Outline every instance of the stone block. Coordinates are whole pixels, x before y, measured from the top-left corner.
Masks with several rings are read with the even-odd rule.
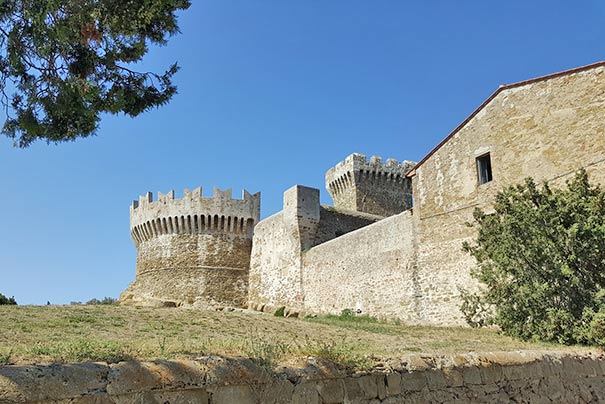
[[[208,393],[202,389],[197,389],[195,390],[169,391],[148,391],[140,393],[115,396],[111,397],[107,404],[138,404],[142,403],[149,404],[163,404],[167,403],[174,404],[208,404],[209,400]],[[78,402],[74,400],[73,404],[77,404]]]
[[[393,396],[401,394],[401,374],[397,373],[394,372],[387,375],[386,377],[387,395],[389,396]]]
[[[309,382],[302,382],[294,387],[292,398],[292,404],[319,404],[320,402],[319,394],[315,383]]]
[[[462,370],[464,385],[478,385],[482,384],[481,372],[480,371],[477,367],[471,366],[472,367],[467,367]]]
[[[458,387],[464,385],[464,380],[462,371],[458,368],[443,368],[442,371],[445,381],[446,385],[450,387]]]
[[[114,404],[118,403],[111,398],[111,397],[106,394],[96,394],[92,395],[89,395],[76,398],[65,399],[59,400],[45,401],[44,404]]]
[[[358,378],[359,385],[363,393],[363,398],[368,399],[378,398],[378,388],[376,380],[373,376],[369,375],[365,375]]]
[[[482,379],[484,384],[494,384],[503,380],[503,372],[501,366],[493,363],[488,365],[480,368],[481,374]]]
[[[69,365],[0,367],[0,403],[19,403],[72,398],[86,395],[92,392],[105,390],[107,384],[108,366],[101,364],[86,363]]]
[[[402,392],[405,393],[411,391],[419,391],[426,387],[427,387],[427,379],[425,375],[426,372],[422,371],[415,371],[406,374],[402,374],[401,385]]]
[[[447,386],[447,381],[441,369],[433,369],[425,371],[425,374],[427,381],[428,388],[431,390],[435,390],[443,388]]]
[[[317,388],[323,404],[339,404],[343,402],[345,397],[345,391],[344,384],[343,380],[339,379],[332,379],[318,382]]]
[[[386,379],[385,375],[381,374],[379,374],[374,376],[376,381],[378,396],[379,400],[383,400],[388,396],[387,392]]]
[[[249,386],[221,386],[212,392],[211,401],[212,404],[258,404],[258,397]]]
[[[294,389],[294,385],[287,380],[277,379],[270,383],[252,386],[253,391],[255,391],[260,401],[264,404],[291,404]]]

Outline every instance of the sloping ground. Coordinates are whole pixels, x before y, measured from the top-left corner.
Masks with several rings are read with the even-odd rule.
[[[21,365],[97,361],[115,362],[131,359],[141,360],[158,359],[192,359],[211,354],[251,357],[268,366],[288,362],[296,358],[310,356],[322,358],[357,368],[371,367],[387,358],[396,358],[408,354],[442,355],[475,352],[524,350],[566,350],[566,347],[523,342],[499,335],[496,331],[455,328],[412,327],[385,323],[366,318],[351,318],[323,317],[312,319],[293,319],[252,312],[220,312],[197,309],[167,309],[112,306],[0,306],[0,365],[15,364]]]

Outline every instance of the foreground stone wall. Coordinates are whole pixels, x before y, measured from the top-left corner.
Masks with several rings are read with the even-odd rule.
[[[0,367],[0,402],[4,404],[133,404],[137,403],[202,404],[355,404],[492,403],[597,403],[605,401],[605,361],[602,353],[590,352],[511,352],[460,355],[451,357],[408,356],[399,360],[386,360],[380,369],[352,374],[316,359],[310,358],[299,368],[283,368],[274,373],[258,366],[250,360],[215,357],[205,357],[195,361],[126,362],[108,365],[99,363],[47,366]]]

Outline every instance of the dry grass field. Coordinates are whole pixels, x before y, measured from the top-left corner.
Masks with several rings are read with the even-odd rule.
[[[0,365],[19,364],[41,364],[92,361],[114,362],[129,359],[182,359],[214,354],[255,358],[269,366],[298,357],[311,355],[328,359],[353,367],[364,367],[386,358],[392,358],[411,353],[441,354],[528,349],[567,349],[559,346],[522,342],[500,335],[496,331],[456,328],[413,327],[383,322],[368,317],[333,316],[308,319],[292,319],[257,313],[239,312],[220,312],[197,309],[162,309],[98,305],[94,306],[0,306]]]

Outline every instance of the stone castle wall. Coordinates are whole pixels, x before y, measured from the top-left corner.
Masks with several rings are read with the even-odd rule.
[[[488,211],[496,193],[505,186],[521,182],[530,175],[538,183],[547,180],[556,186],[562,185],[581,167],[587,168],[592,180],[605,184],[605,69],[602,65],[547,79],[513,85],[500,90],[446,142],[415,169],[414,184],[414,208],[417,221],[417,266],[425,281],[427,292],[423,294],[423,316],[429,324],[442,325],[465,324],[459,310],[461,289],[473,290],[478,284],[468,274],[475,262],[460,247],[464,241],[473,241],[476,231],[466,226],[465,222],[472,222],[472,213],[476,206]],[[490,153],[493,181],[478,185],[476,157]]]
[[[365,155],[354,153],[326,172],[326,188],[334,200],[334,207],[348,210],[373,214],[385,217],[390,216],[411,208],[412,204],[412,189],[411,180],[405,176],[414,166],[413,162],[405,161],[401,163],[394,159],[387,159],[384,165],[380,157],[372,156],[368,162]]]
[[[165,195],[159,194],[158,201],[154,202],[150,193],[134,202],[131,208],[131,234],[137,250],[136,279],[120,297],[120,302],[126,304],[176,305],[201,303],[243,306],[247,304],[248,275],[253,229],[260,217],[260,194],[252,195],[244,191],[242,200],[232,199],[231,190],[223,191],[216,189],[212,198],[203,198],[199,188],[191,192],[185,190],[183,199],[174,199],[174,191]]]
[[[446,139],[406,176],[413,186],[413,209],[332,239],[315,242],[310,235],[317,234],[321,226],[318,190],[313,198],[306,198],[305,207],[289,215],[286,201],[280,214],[260,223],[254,242],[250,284],[251,307],[267,305],[271,308],[285,306],[295,312],[338,312],[346,308],[381,317],[396,317],[409,323],[444,326],[466,325],[459,308],[461,291],[475,290],[480,285],[469,275],[475,261],[462,250],[463,241],[473,241],[476,231],[467,226],[476,206],[489,211],[495,195],[504,186],[521,182],[528,176],[560,186],[580,168],[585,168],[593,180],[605,185],[605,64],[601,63],[583,68],[500,88]],[[374,166],[379,173],[381,160],[374,158],[368,163],[362,155],[353,154],[326,174],[327,187],[339,208],[360,209],[357,196],[363,193],[363,185],[356,181],[365,166]],[[493,180],[479,185],[476,159],[489,153]],[[402,165],[388,159],[387,164],[400,171]],[[284,244],[285,238],[267,234],[274,231],[290,240]],[[400,200],[405,202],[406,189],[404,185]]]
[[[314,313],[338,313],[347,308],[377,317],[400,318],[410,323],[415,323],[416,303],[414,296],[417,292],[413,286],[416,282],[414,265],[415,261],[413,243],[414,239],[413,216],[411,211],[407,211],[359,229],[312,248],[302,254],[303,268],[302,274],[303,280],[304,306],[306,311]]]
[[[378,221],[381,217],[368,214],[321,206],[319,199],[319,190],[301,186],[295,186],[284,192],[284,210],[260,222],[255,229],[255,235],[252,249],[250,271],[249,306],[253,308],[271,310],[284,306],[296,311],[304,309],[303,301],[302,254],[317,245]]]
[[[395,360],[389,360],[387,369],[350,374],[320,360],[309,358],[306,367],[274,373],[260,367],[250,360],[204,357],[194,361],[123,362],[112,364],[94,363],[70,365],[0,367],[0,402],[8,404],[63,404],[68,403],[91,404],[119,403],[222,404],[343,404],[348,403],[371,404],[486,403],[595,403],[605,401],[605,363],[602,352],[522,352],[479,353],[454,356],[425,356],[413,355]]]

